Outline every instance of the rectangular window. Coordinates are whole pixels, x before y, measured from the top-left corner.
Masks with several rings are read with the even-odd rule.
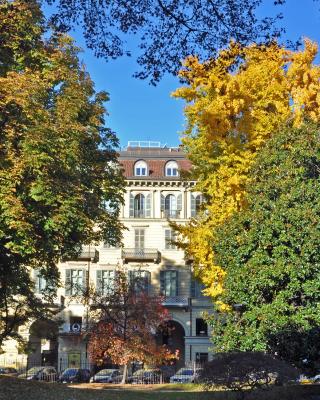
[[[139,270],[131,270],[133,271],[129,271],[129,280],[131,287],[135,294],[143,293],[147,293],[149,292],[150,280],[150,273],[149,271]]]
[[[176,232],[170,229],[166,229],[165,232],[165,249],[177,250],[177,246],[173,243],[172,242],[176,240]]]
[[[161,295],[168,297],[177,296],[178,294],[178,271],[172,270],[168,270],[166,271],[160,271],[160,287]]]
[[[197,318],[196,321],[196,336],[208,336],[208,328],[207,324],[205,320],[201,318]]]
[[[108,295],[112,293],[114,286],[115,275],[115,271],[113,270],[97,270],[96,273],[96,288],[100,295]]]
[[[37,294],[41,294],[46,288],[46,281],[44,277],[42,276],[38,270],[35,270],[34,273],[35,287],[35,291]]]
[[[207,363],[208,361],[208,353],[198,353],[197,351],[196,356],[196,362],[202,364]]]
[[[191,279],[191,289],[190,287],[191,297],[194,298],[203,298],[205,297],[202,292],[205,287],[202,282],[201,282],[197,279],[193,277]]]
[[[145,245],[145,230],[143,229],[135,229],[135,249],[144,249]]]
[[[65,272],[65,287],[66,295],[79,295],[83,293],[86,287],[86,283],[87,275],[85,270],[83,269],[67,269]]]

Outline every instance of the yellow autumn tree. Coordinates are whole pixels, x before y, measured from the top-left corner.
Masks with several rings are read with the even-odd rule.
[[[264,144],[285,122],[290,120],[297,126],[305,117],[316,121],[320,120],[320,67],[313,63],[318,49],[316,44],[306,39],[302,51],[290,51],[274,43],[267,45],[252,45],[244,48],[232,42],[227,49],[220,52],[217,58],[202,63],[195,57],[190,57],[185,61],[184,69],[179,73],[186,85],[176,90],[173,95],[186,101],[185,113],[188,124],[182,138],[183,144],[193,164],[192,177],[198,181],[195,190],[201,191],[206,199],[204,210],[186,226],[177,228],[187,240],[185,245],[188,253],[194,260],[195,273],[207,287],[206,293],[214,298],[222,292],[225,272],[219,265],[215,265],[211,244],[216,227],[231,217],[234,212],[244,207],[246,200],[246,187],[250,182],[250,171],[257,154]]]

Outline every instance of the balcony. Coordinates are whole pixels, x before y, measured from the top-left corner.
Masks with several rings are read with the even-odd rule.
[[[99,253],[95,248],[94,246],[83,246],[81,252],[78,257],[77,259],[79,260],[90,261],[97,261],[98,259]]]
[[[164,298],[162,302],[162,305],[168,307],[188,307],[188,298],[183,296],[169,296]]]
[[[181,211],[179,210],[171,210],[167,209],[169,210],[162,210],[161,215],[162,213],[162,218],[166,218],[166,219],[170,218],[175,219],[179,219],[180,217]]]
[[[156,249],[149,248],[141,249],[129,248],[126,248],[122,249],[122,258],[125,262],[134,261],[152,261],[156,263],[160,262],[161,256],[160,252]]]
[[[146,210],[134,210],[134,218],[149,218],[150,216],[150,212],[147,213]]]
[[[62,261],[86,261],[97,262],[99,259],[99,254],[98,250],[96,250],[94,246],[87,245],[83,245],[85,246],[82,246],[81,252],[76,255],[72,256],[68,256],[63,258]]]

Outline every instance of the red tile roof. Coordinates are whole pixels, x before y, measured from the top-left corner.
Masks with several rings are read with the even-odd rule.
[[[179,170],[183,170],[187,171],[191,169],[192,165],[190,161],[186,159],[184,155],[180,153],[179,157],[174,157],[170,154],[171,157],[161,158],[158,155],[152,159],[152,155],[148,155],[147,157],[143,157],[143,154],[138,154],[134,157],[127,159],[124,154],[126,152],[121,152],[119,159],[124,171],[124,176],[127,178],[134,178],[134,166],[137,161],[143,160],[147,163],[148,167],[148,177],[143,177],[139,176],[138,179],[153,178],[165,178],[176,179],[173,177],[169,177],[165,176],[165,166],[168,161],[176,161],[178,165]]]

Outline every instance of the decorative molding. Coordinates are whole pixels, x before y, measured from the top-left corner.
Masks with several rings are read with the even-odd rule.
[[[148,179],[127,179],[126,181],[127,187],[128,187],[132,190],[133,187],[173,187],[190,188],[196,185],[196,181],[192,181],[170,180]]]

